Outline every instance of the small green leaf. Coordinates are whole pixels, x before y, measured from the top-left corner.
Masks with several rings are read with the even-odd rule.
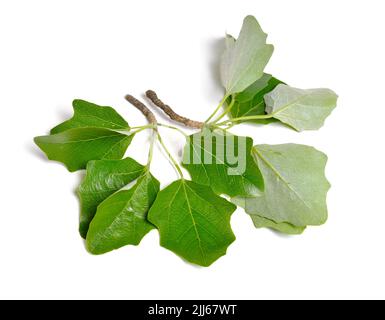
[[[77,128],[70,129],[60,133],[52,135],[35,137],[34,140],[41,150],[46,153],[48,159],[58,161],[64,163],[70,172],[81,169],[85,169],[87,162],[91,160],[106,159],[119,159],[123,157],[126,150],[133,138],[133,134],[128,136],[120,133],[105,129],[99,128]]]
[[[265,73],[263,76],[248,87],[243,91],[236,94],[229,98],[228,104],[234,100],[232,109],[231,110],[231,118],[237,118],[246,116],[261,115],[266,114],[265,110],[266,104],[265,106],[264,95],[270,92],[279,84],[284,83],[270,75]],[[276,120],[272,118],[270,119],[248,120],[249,122],[265,124]]]
[[[338,96],[331,89],[312,89],[304,90],[291,87],[280,83],[273,91],[265,95],[266,112],[282,122],[290,126],[298,131],[319,129],[323,124],[325,120],[336,106]]]
[[[282,233],[289,234],[293,235],[302,234],[306,227],[299,227],[285,222],[277,223],[272,220],[265,218],[255,214],[250,214],[250,216],[256,228],[268,228],[273,229]]]
[[[94,254],[102,254],[126,245],[138,245],[142,239],[150,230],[154,228],[146,219],[147,213],[156,197],[159,190],[159,182],[147,171],[144,175],[140,177],[134,186],[127,190],[119,191],[108,198],[99,205],[95,216],[90,225],[86,241],[87,249]]]
[[[325,176],[324,171],[327,160],[326,155],[312,147],[294,144],[282,144],[280,145],[258,145],[254,147],[253,152],[264,179],[265,187],[264,193],[259,196],[246,198],[235,198],[233,202],[243,207],[248,214],[260,216],[278,223],[288,223],[295,226],[302,227],[309,225],[322,225],[327,219],[326,195],[330,185]]]
[[[50,133],[53,134],[59,133],[67,130],[75,128],[94,127],[117,130],[129,130],[129,126],[127,122],[111,107],[105,106],[101,106],[82,100],[77,100],[73,101],[74,114],[72,118],[60,124],[52,129]]]
[[[122,160],[101,160],[89,161],[87,165],[86,175],[84,179],[77,189],[77,193],[79,197],[81,205],[79,231],[82,237],[85,238],[90,224],[96,212],[98,205],[108,197],[137,178],[143,173],[144,167],[131,158],[126,158]]]
[[[251,150],[253,146],[252,138],[233,135],[225,131],[219,130],[213,131],[205,129],[202,131],[190,136],[184,149],[183,161],[183,165],[190,173],[193,181],[209,186],[218,194],[226,194],[232,196],[252,196],[260,193],[263,188],[263,178],[251,154]]]
[[[203,266],[208,266],[226,253],[227,248],[235,239],[230,224],[230,218],[236,207],[231,203],[215,194],[209,187],[201,185],[191,181],[181,180],[177,180],[159,193],[154,203],[149,212],[148,217],[149,221],[155,225],[159,230],[160,236],[160,245],[174,252],[188,261]]]
[[[273,46],[265,44],[267,36],[262,30],[256,19],[252,16],[247,16],[244,20],[241,31],[237,40],[230,36],[226,36],[226,48],[221,58],[220,66],[221,78],[222,83],[226,90],[227,95],[243,91],[245,89],[257,80],[262,77],[263,71],[273,52]]]

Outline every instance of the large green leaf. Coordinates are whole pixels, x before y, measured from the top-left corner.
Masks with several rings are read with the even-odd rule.
[[[338,96],[331,89],[312,89],[304,90],[291,87],[280,83],[273,91],[265,95],[266,108],[266,112],[275,118],[292,127],[298,131],[319,129],[323,124],[325,120],[336,106]]]
[[[230,224],[230,218],[236,207],[231,203],[215,194],[209,187],[201,185],[191,181],[181,180],[177,180],[159,193],[155,201],[148,214],[148,219],[152,223],[159,229],[161,246],[162,246],[174,252],[190,262],[204,266],[208,266],[226,253],[227,248],[235,239]]]
[[[225,131],[219,130],[213,131],[205,129],[202,131],[190,136],[184,149],[183,165],[190,173],[193,181],[209,186],[218,194],[226,194],[232,196],[252,196],[260,193],[263,188],[263,179],[259,170],[251,154],[251,150],[253,146],[252,138],[233,135]]]
[[[256,228],[268,228],[273,229],[282,233],[284,233],[294,235],[303,233],[303,232],[306,228],[305,226],[301,227],[292,225],[292,224],[284,222],[279,223],[275,222],[274,221],[260,216],[255,214],[250,214],[250,216]]]
[[[327,219],[327,214],[326,195],[330,185],[325,176],[324,171],[327,160],[326,155],[312,147],[294,144],[282,144],[280,145],[258,145],[254,147],[253,152],[264,179],[265,187],[264,193],[257,197],[241,198],[234,198],[233,202],[243,207],[248,214],[255,215],[269,219],[276,223],[288,223],[294,226],[303,227],[309,225],[322,225]]]
[[[243,25],[237,40],[228,35],[226,39],[226,48],[221,58],[220,66],[221,78],[222,83],[226,90],[227,95],[243,91],[245,89],[257,80],[262,77],[263,71],[273,52],[274,46],[265,44],[267,36],[262,30],[256,19],[252,16],[248,16],[243,20]]]
[[[74,114],[72,118],[62,123],[55,127],[51,130],[51,134],[59,133],[73,128],[94,127],[110,129],[121,130],[129,130],[129,126],[127,122],[111,107],[105,106],[101,106],[82,100],[77,99],[73,101]]]
[[[119,159],[123,157],[126,150],[133,138],[133,134],[128,136],[123,134],[106,129],[98,128],[77,128],[70,129],[60,133],[52,135],[35,137],[34,141],[47,156],[51,160],[56,160],[65,164],[70,172],[85,168],[88,161],[102,159]]]
[[[84,179],[77,189],[77,193],[80,199],[81,207],[79,230],[82,237],[85,238],[88,230],[89,225],[95,214],[98,205],[108,197],[137,178],[143,173],[144,167],[131,158],[126,158],[122,160],[99,160],[89,161],[87,165],[86,175]]]
[[[283,82],[275,78],[269,74],[263,74],[263,76],[248,87],[243,91],[233,95],[229,100],[228,103],[232,102],[233,106],[231,110],[231,118],[236,118],[248,116],[258,115],[262,115],[266,114],[265,110],[266,104],[265,106],[264,95],[270,92],[279,84]],[[258,123],[269,123],[276,120],[272,118],[270,119],[248,120],[249,122]]]
[[[90,225],[86,241],[87,249],[94,254],[101,254],[121,247],[127,245],[138,245],[142,239],[150,230],[154,228],[146,219],[147,213],[149,209],[154,201],[159,190],[159,183],[147,170],[130,189],[119,191],[108,198],[99,205],[95,216]]]

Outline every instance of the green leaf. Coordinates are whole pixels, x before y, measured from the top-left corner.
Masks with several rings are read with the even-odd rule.
[[[138,245],[142,239],[150,230],[154,228],[146,219],[147,213],[149,209],[154,201],[159,190],[159,183],[147,170],[144,175],[139,178],[134,186],[127,190],[119,191],[108,198],[99,205],[95,216],[90,225],[86,241],[87,249],[94,254],[102,254],[126,245]]]
[[[290,234],[293,235],[302,234],[306,227],[299,227],[285,222],[277,223],[272,220],[265,218],[255,214],[250,214],[250,216],[256,228],[268,228],[273,229],[282,233]]]
[[[237,118],[246,116],[261,115],[266,114],[265,110],[266,104],[265,106],[264,95],[270,92],[279,84],[283,82],[275,78],[269,74],[264,73],[263,76],[248,87],[243,91],[233,95],[231,98],[229,98],[228,104],[234,100],[232,109],[231,110],[231,118]],[[276,120],[272,118],[270,119],[249,120],[249,122],[265,124]]]
[[[193,181],[209,186],[218,194],[226,194],[232,196],[252,196],[260,193],[263,188],[263,178],[251,154],[251,150],[253,146],[252,138],[233,135],[225,131],[217,130],[215,131],[205,130],[190,136],[184,149],[183,161],[183,165],[190,173]]]
[[[265,44],[267,36],[262,30],[256,19],[252,16],[248,16],[243,20],[243,25],[237,40],[228,35],[226,38],[226,48],[221,58],[220,66],[221,78],[222,83],[226,90],[227,95],[243,91],[245,89],[257,80],[262,77],[263,71],[273,52],[274,46]]]
[[[77,100],[73,101],[74,114],[72,118],[60,124],[52,129],[50,133],[53,134],[59,133],[67,130],[75,128],[94,127],[117,130],[129,130],[129,126],[127,122],[111,107],[105,106],[101,106],[82,100]]]
[[[60,161],[65,164],[70,172],[85,168],[88,161],[102,159],[119,159],[123,157],[126,150],[133,138],[133,134],[128,136],[120,133],[105,129],[99,128],[75,128],[54,135],[34,137],[34,140],[41,150],[46,153],[48,159]]]
[[[336,106],[338,96],[331,89],[312,89],[304,90],[291,87],[280,83],[273,91],[265,95],[266,111],[275,118],[288,125],[298,131],[319,129],[323,124],[325,120]]]
[[[148,219],[152,223],[159,229],[161,246],[167,248],[190,262],[204,266],[208,266],[226,253],[227,248],[235,239],[230,224],[230,218],[236,207],[231,203],[215,194],[209,187],[201,185],[191,181],[181,180],[177,180],[159,193],[155,201],[148,214]]]
[[[327,159],[326,155],[312,147],[294,144],[282,144],[280,145],[258,145],[254,147],[253,152],[264,179],[265,187],[264,193],[260,196],[247,198],[239,198],[233,199],[233,202],[243,207],[248,214],[261,216],[277,223],[288,223],[295,226],[302,227],[309,225],[322,225],[327,219],[327,214],[326,195],[330,185],[325,176],[324,172]]]
[[[131,158],[126,158],[122,160],[101,160],[89,161],[87,165],[86,175],[84,179],[77,189],[77,193],[79,197],[81,206],[79,232],[83,238],[85,238],[90,224],[96,212],[98,205],[108,197],[140,176],[144,172],[144,167]]]

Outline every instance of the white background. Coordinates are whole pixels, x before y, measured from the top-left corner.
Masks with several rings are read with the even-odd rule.
[[[331,298],[385,298],[385,245],[384,128],[385,107],[384,88],[385,26],[383,1],[298,1],[212,1],[77,1],[30,1],[0,1],[0,91],[1,129],[0,298],[49,298],[200,299]],[[254,14],[276,49],[266,71],[293,85],[301,88],[328,87],[340,94],[338,106],[320,131],[299,133],[282,126],[245,126],[234,128],[233,132],[251,135],[256,143],[281,143],[292,142],[312,145],[328,154],[327,176],[333,186],[328,195],[329,219],[325,226],[310,228],[301,236],[280,236],[268,230],[255,229],[249,217],[239,208],[233,216],[232,225],[238,240],[229,248],[227,255],[208,268],[194,267],[158,245],[158,234],[153,230],[138,247],[129,246],[102,256],[88,255],[78,232],[78,203],[74,191],[82,177],[81,173],[69,173],[61,164],[47,161],[31,140],[34,136],[46,134],[50,128],[72,115],[71,103],[74,98],[86,99],[102,105],[112,105],[133,125],[145,124],[145,119],[122,99],[127,92],[140,97],[146,89],[152,88],[179,112],[198,120],[205,120],[224,93],[218,82],[217,64],[221,39],[226,31],[236,35],[246,14]],[[162,155],[158,152],[155,156],[154,173],[165,185],[177,176]],[[147,156],[146,132],[128,148],[128,154],[143,162]],[[162,130],[174,153],[182,146],[183,138],[176,133]]]

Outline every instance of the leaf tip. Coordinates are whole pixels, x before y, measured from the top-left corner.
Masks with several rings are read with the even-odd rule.
[[[250,22],[257,23],[259,26],[259,24],[256,18],[254,17],[256,16],[251,15],[247,15],[246,17],[245,15],[244,22]]]
[[[72,106],[75,108],[81,104],[83,103],[87,103],[87,101],[84,101],[86,100],[76,98],[76,100],[75,98],[72,102]]]
[[[37,145],[39,145],[39,140],[40,136],[37,136],[33,138],[34,143]]]

